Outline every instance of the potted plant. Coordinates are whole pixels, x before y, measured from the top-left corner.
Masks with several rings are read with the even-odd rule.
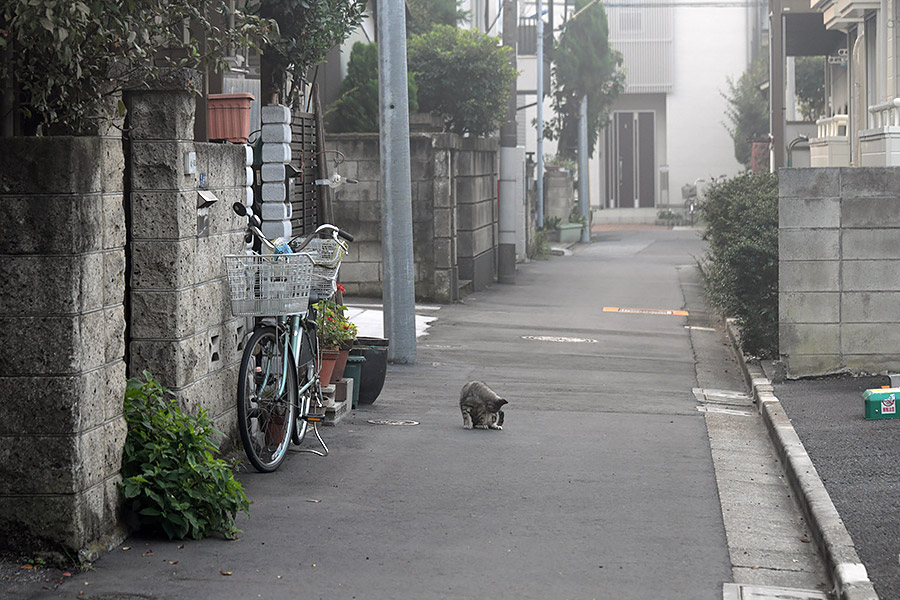
[[[317,335],[319,340],[319,345],[322,350],[323,362],[320,373],[320,380],[324,382],[333,383],[342,377],[349,352],[357,336],[358,331],[356,326],[345,316],[346,306],[338,304],[332,299],[319,301],[316,306]],[[344,292],[343,286],[338,285],[338,291]]]

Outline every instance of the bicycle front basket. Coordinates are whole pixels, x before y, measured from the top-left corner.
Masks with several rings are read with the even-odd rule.
[[[234,316],[264,316],[302,314],[307,314],[313,264],[308,255],[300,254],[262,255],[251,254],[247,255],[227,255],[225,259]]]

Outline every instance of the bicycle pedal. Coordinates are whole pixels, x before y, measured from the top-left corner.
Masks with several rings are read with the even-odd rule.
[[[326,413],[314,413],[310,412],[303,416],[303,419],[308,422],[325,422]]]

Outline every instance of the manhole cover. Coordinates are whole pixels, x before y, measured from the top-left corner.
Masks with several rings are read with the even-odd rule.
[[[411,426],[418,425],[419,422],[412,420],[379,419],[372,419],[367,421],[369,423],[375,425],[407,426]]]
[[[597,340],[588,338],[562,337],[554,336],[522,336],[522,339],[537,341],[544,341],[560,343],[597,343]]]

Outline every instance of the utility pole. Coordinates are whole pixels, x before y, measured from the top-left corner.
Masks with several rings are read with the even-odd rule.
[[[590,211],[588,157],[588,99],[586,94],[582,99],[580,108],[578,148],[579,196],[580,215],[585,218],[585,224],[582,230],[581,242],[590,242]]]
[[[536,214],[538,227],[542,228],[544,224],[544,188],[543,131],[543,102],[544,88],[543,83],[544,59],[543,0],[537,0],[537,30],[536,34],[537,40],[537,106],[537,201]]]
[[[378,6],[376,27],[378,43],[381,183],[384,329],[385,337],[390,339],[388,358],[392,363],[413,364],[416,358],[414,267],[410,169],[409,124],[405,8],[403,0],[382,0]]]
[[[516,277],[516,218],[520,192],[516,184],[516,175],[521,166],[517,149],[517,87],[514,78],[510,86],[510,95],[507,105],[506,119],[500,130],[500,164],[499,213],[498,282],[508,284],[514,284]],[[517,65],[517,36],[518,0],[504,0],[502,5],[503,15],[503,28],[502,37],[503,45],[511,49],[510,64],[515,69]]]

